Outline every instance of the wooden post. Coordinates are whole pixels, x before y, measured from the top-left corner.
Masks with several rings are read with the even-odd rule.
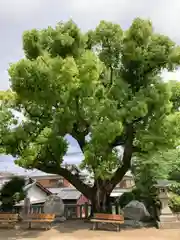
[[[86,202],[84,206],[85,208],[85,219],[89,218],[88,217],[88,203]]]
[[[84,218],[83,217],[83,205],[80,205],[80,219]]]

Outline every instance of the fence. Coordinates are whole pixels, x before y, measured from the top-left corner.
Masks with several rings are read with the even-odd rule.
[[[64,215],[66,219],[86,219],[90,216],[91,212],[91,205],[89,204],[84,204],[80,205],[74,204],[65,204],[64,207]],[[43,213],[43,205],[32,205],[30,209],[30,213]],[[121,214],[120,207],[116,205],[112,205],[112,213],[115,214]],[[19,213],[21,210],[21,208],[16,208],[13,210],[17,213]]]

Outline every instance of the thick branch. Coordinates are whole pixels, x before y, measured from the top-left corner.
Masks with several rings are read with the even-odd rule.
[[[78,131],[78,124],[74,124],[72,132],[72,137],[74,137],[77,141],[79,145],[79,148],[80,146],[82,153],[83,151],[83,149],[86,143],[86,142],[85,138],[87,134],[86,130],[85,132],[82,132]]]
[[[111,144],[110,142],[110,147],[113,148],[119,146],[124,146],[125,144],[125,137],[123,136],[117,136]]]
[[[89,199],[92,199],[92,188],[89,186],[85,184],[75,175],[71,173],[68,169],[61,167],[47,166],[46,167],[40,166],[36,166],[36,168],[47,173],[56,174],[61,176],[65,178],[69,182],[78,190],[85,196]]]
[[[72,135],[77,141],[83,153],[83,149],[86,143],[85,137],[88,135],[89,131],[89,125],[86,120],[82,118],[80,111],[79,101],[79,97],[78,94],[75,98],[76,105],[77,119],[76,123],[74,123],[72,131]],[[82,129],[82,126],[84,126],[84,130],[82,132],[82,130],[80,131],[79,129]]]
[[[112,86],[113,82],[113,67],[111,65],[110,70],[110,86]]]
[[[125,142],[124,149],[124,151],[122,161],[122,166],[117,169],[115,173],[110,182],[110,188],[113,190],[114,187],[121,181],[125,174],[129,169],[131,165],[131,161],[133,150],[133,145],[134,133],[134,129],[132,124],[129,124],[126,129],[126,134],[127,138]]]

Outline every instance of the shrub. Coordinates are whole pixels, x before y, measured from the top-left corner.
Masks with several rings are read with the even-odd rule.
[[[135,200],[135,196],[133,192],[126,192],[124,193],[119,197],[118,201],[121,208],[124,208],[127,204],[133,200]]]
[[[172,193],[171,193],[169,197],[169,206],[173,212],[178,213],[176,212],[180,212],[180,196],[176,194]]]
[[[130,202],[134,200],[142,201],[140,200],[142,200],[141,195],[140,189],[139,191],[136,187],[135,189],[134,189],[130,192],[126,192],[121,195],[118,199],[117,201],[119,204],[121,208],[123,208]]]
[[[175,194],[180,196],[180,183],[176,183],[178,182],[171,184],[169,188],[170,192],[174,193]]]

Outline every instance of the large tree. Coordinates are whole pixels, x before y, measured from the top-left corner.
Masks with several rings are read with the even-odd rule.
[[[179,144],[178,138],[180,134],[180,114],[178,110],[179,104],[177,92],[172,94],[173,88],[161,80],[161,73],[164,69],[173,70],[180,64],[180,51],[178,46],[167,37],[154,32],[151,22],[137,18],[127,31],[123,31],[119,25],[108,22],[101,21],[95,30],[84,33],[71,21],[60,23],[54,28],[50,27],[40,30],[34,29],[23,33],[23,40],[24,58],[9,67],[11,90],[7,93],[1,93],[1,137],[0,147],[7,154],[11,154],[17,158],[17,164],[28,169],[36,168],[48,173],[58,174],[64,177],[87,197],[91,200],[94,211],[106,211],[109,204],[110,194],[114,188],[122,179],[131,166],[131,159],[133,155],[155,151],[164,148],[170,148]],[[63,157],[67,152],[68,144],[64,137],[68,134],[76,139],[84,155],[81,167],[89,170],[94,176],[94,186],[89,186],[82,182],[78,175],[62,165]],[[17,124],[14,120],[16,118],[13,109],[22,113],[24,117],[22,122]],[[115,148],[119,145],[123,147],[123,153],[121,158]]]

